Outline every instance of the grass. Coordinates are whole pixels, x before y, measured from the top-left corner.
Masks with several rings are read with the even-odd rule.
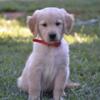
[[[32,12],[37,9],[39,9],[50,6],[54,6],[64,8],[71,12],[73,12],[73,13],[81,18],[87,18],[88,16],[88,18],[92,17],[96,17],[100,15],[100,10],[99,8],[100,4],[100,0],[90,0],[92,1],[88,0],[54,0],[56,1],[52,0],[32,0],[34,1],[30,0],[26,1],[27,0],[19,0],[21,1],[17,0],[1,0],[0,3],[0,12],[15,11],[21,11],[28,12]],[[84,15],[87,14],[87,16]],[[81,17],[80,16],[81,14]]]
[[[71,80],[78,82],[80,82],[81,86],[80,88],[76,89],[70,89],[66,90],[66,95],[67,93],[66,99],[69,100],[99,100],[100,98],[100,49],[100,24],[98,23],[94,25],[76,27],[72,30],[75,32],[75,35],[71,35],[65,36],[65,39],[69,42],[70,46],[70,58],[71,76]],[[33,37],[29,30],[26,26],[24,21],[22,17],[21,20],[6,20],[5,18],[1,17],[0,18],[0,100],[27,100],[27,94],[19,90],[16,85],[16,81],[23,69],[28,56],[32,49],[32,39]],[[83,17],[81,13],[80,17],[83,18],[86,16],[86,18],[90,18],[93,16],[98,16],[98,13],[97,13],[99,10],[97,5],[92,4],[96,4],[100,1],[98,0],[91,0],[91,2],[88,1],[90,0],[84,1],[80,0],[76,0],[76,3],[72,0],[69,2],[67,1],[69,6],[69,10],[73,8],[76,12],[78,7],[75,5],[90,5],[91,7],[86,9],[90,9],[93,13],[89,15],[87,12],[85,7],[80,8],[80,10],[86,12]],[[45,0],[46,4],[42,4],[43,6],[49,4]],[[5,7],[1,9],[5,11],[6,7]],[[10,7],[13,9],[19,9],[15,8]],[[47,100],[46,96],[44,100]],[[27,9],[30,11],[29,7]],[[6,4],[4,3],[4,5],[8,5]],[[18,4],[20,6],[15,6],[17,7],[21,6]],[[66,4],[61,3],[64,5]],[[23,10],[21,7],[20,10],[22,9]],[[1,6],[1,1],[0,4]],[[96,12],[93,11],[98,11]]]
[[[20,11],[24,11],[22,10],[27,11],[33,11],[33,9],[37,9],[38,8],[36,7],[41,8],[48,6],[56,6],[63,7],[68,9],[68,8],[73,10],[78,9],[76,10],[90,10],[91,12],[91,8],[88,7],[90,6],[95,9],[92,10],[97,10],[98,7],[99,9],[99,6],[100,1],[98,0],[91,0],[91,2],[88,0],[83,0],[85,1],[81,0],[75,0],[77,1],[73,0],[66,0],[68,1],[64,0],[55,0],[55,2],[52,0],[45,0],[47,1],[43,0],[33,0],[35,1],[29,0],[28,2],[24,0],[25,1],[21,0],[20,1],[12,0],[8,0],[10,1],[6,0],[1,0],[0,3],[1,7],[0,5],[0,10],[10,11],[8,10],[12,11],[11,10],[15,11],[19,10]],[[85,9],[84,7],[85,5]],[[98,8],[98,12],[99,10]],[[80,6],[80,9],[79,8]]]

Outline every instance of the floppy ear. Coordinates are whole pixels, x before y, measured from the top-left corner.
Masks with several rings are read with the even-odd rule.
[[[65,18],[65,22],[64,25],[65,23],[64,28],[65,28],[64,31],[67,35],[68,32],[69,34],[72,28],[73,28],[74,22],[74,16],[71,14],[66,14]]]
[[[37,25],[37,13],[35,11],[35,14],[34,12],[32,16],[28,16],[27,18],[27,22],[28,26],[33,34],[37,34],[38,33],[37,30],[38,32]]]
[[[63,10],[64,22],[64,33],[68,34],[68,32],[69,34],[74,24],[74,15],[72,14],[70,14],[63,9],[61,10]]]

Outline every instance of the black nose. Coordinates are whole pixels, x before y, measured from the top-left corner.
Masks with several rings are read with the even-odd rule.
[[[49,35],[49,39],[52,41],[56,40],[56,34],[54,33],[50,34]]]

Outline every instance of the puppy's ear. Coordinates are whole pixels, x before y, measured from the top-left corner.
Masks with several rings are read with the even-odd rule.
[[[37,15],[38,15],[36,11],[35,14],[34,12],[32,16],[28,16],[27,18],[27,22],[28,26],[33,34],[37,34],[38,33],[37,30],[38,32],[37,25]]]
[[[61,10],[63,10],[64,22],[64,33],[68,34],[68,32],[69,34],[74,24],[74,15],[73,14],[69,14],[68,12],[63,9]]]
[[[65,28],[66,29],[64,29],[66,34],[71,32],[72,27],[73,29],[74,22],[74,18],[73,14],[66,14],[65,19],[65,26],[64,24]]]

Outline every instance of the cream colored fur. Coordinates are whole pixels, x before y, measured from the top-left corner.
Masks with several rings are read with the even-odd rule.
[[[22,89],[23,90],[28,92],[29,96],[28,100],[40,100],[40,92],[43,91],[50,89],[48,90],[53,90],[53,99],[56,100],[61,100],[61,95],[62,97],[65,86],[68,82],[70,73],[69,62],[69,46],[67,42],[63,39],[63,34],[69,32],[73,25],[74,19],[72,15],[68,13],[63,9],[56,8],[52,7],[48,8],[43,8],[45,9],[35,11],[32,16],[29,16],[27,22],[32,33],[33,33],[38,36],[36,37],[50,43],[50,42],[54,43],[53,42],[49,40],[49,34],[54,33],[56,34],[56,41],[61,41],[61,45],[58,47],[53,47],[44,45],[40,43],[34,43],[32,52],[29,57],[27,61],[24,69],[21,75],[18,79],[18,87]],[[56,23],[60,23],[60,25],[56,25]],[[46,28],[44,24],[48,25],[46,26]]]

